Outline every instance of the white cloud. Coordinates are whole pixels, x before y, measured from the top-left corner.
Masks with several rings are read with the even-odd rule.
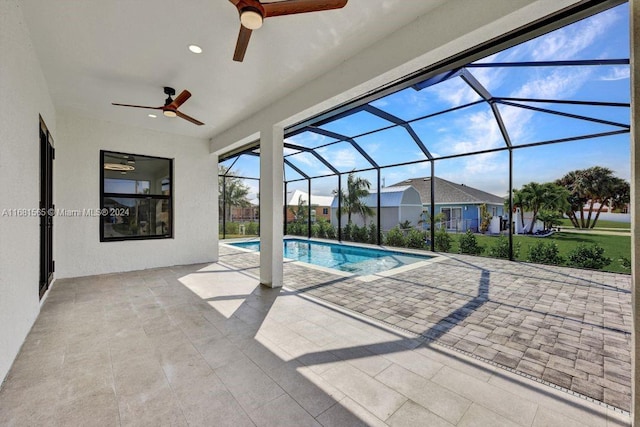
[[[626,79],[630,79],[630,71],[629,67],[615,67],[609,71],[606,75],[600,77],[599,80],[604,81],[613,81]]]
[[[356,157],[354,152],[347,149],[341,149],[324,156],[328,162],[338,169],[352,169],[356,167]]]
[[[533,59],[537,61],[550,60],[559,60],[576,59],[577,55],[592,45],[597,38],[607,33],[608,29],[619,19],[618,14],[612,10],[607,13],[603,13],[596,15],[572,25],[560,29],[546,35],[533,40],[526,46],[530,49]]]

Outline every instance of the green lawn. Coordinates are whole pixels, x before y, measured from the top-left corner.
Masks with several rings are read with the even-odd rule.
[[[605,228],[611,228],[620,229],[620,231],[626,231],[624,230],[630,231],[630,223],[619,222],[603,220],[598,220],[594,229]],[[574,228],[570,220],[566,218],[561,220],[562,222],[561,227]]]
[[[630,273],[630,271],[623,268],[619,260],[623,257],[630,258],[630,237],[624,236],[597,235],[589,234],[567,233],[559,232],[549,237],[514,236],[514,245],[520,241],[520,253],[517,259],[521,261],[526,261],[530,246],[541,240],[548,241],[553,241],[558,245],[560,254],[566,258],[567,254],[580,243],[589,244],[596,243],[605,249],[605,256],[612,258],[612,262],[602,270],[621,273]],[[479,244],[487,248],[496,244],[497,236],[476,235]],[[459,248],[458,243],[458,235],[452,235],[453,239],[451,253],[457,253]]]
[[[226,235],[226,239],[245,238],[259,237],[258,235],[242,234],[233,234],[227,233]],[[219,239],[222,240],[223,238],[223,234],[221,233],[219,233]]]

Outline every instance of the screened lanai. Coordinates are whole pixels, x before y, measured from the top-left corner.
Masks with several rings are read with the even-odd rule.
[[[555,181],[570,171],[597,165],[611,169],[617,177],[628,180],[630,176],[630,105],[628,5],[624,3],[592,15],[567,18],[561,28],[542,25],[520,44],[466,55],[469,62],[456,61],[415,74],[362,98],[288,128],[285,132],[284,167],[284,194],[300,189],[310,195],[305,217],[307,237],[313,237],[313,196],[334,196],[339,210],[348,191],[349,174],[370,183],[369,192],[377,197],[370,220],[375,236],[369,238],[370,243],[383,243],[385,231],[381,225],[380,198],[383,188],[419,178],[431,186],[430,200],[421,200],[426,212],[411,225],[427,230],[427,247],[434,251],[439,191],[435,184],[439,178],[504,198],[504,210],[500,215],[505,224],[512,224],[514,208],[513,190],[529,182]],[[220,157],[222,185],[231,177],[243,180],[250,189],[248,197],[258,201],[259,151],[257,142]],[[328,220],[336,230],[330,238],[343,240],[345,222],[339,215]],[[509,258],[513,259],[513,227],[508,225],[502,230],[509,239]],[[221,203],[226,212],[228,202],[221,191]]]

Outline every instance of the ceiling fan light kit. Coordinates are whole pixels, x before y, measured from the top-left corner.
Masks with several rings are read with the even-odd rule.
[[[262,26],[263,22],[263,17],[259,10],[251,7],[245,7],[240,14],[241,25],[250,30],[254,30],[258,29]]]
[[[164,87],[164,93],[168,96],[165,102],[164,106],[158,107],[143,106],[137,105],[112,103],[112,105],[128,107],[158,110],[162,110],[164,116],[169,117],[179,117],[199,126],[205,124],[179,111],[179,108],[191,97],[191,93],[187,90],[183,90],[174,100],[172,97],[175,93],[175,89],[168,87]]]
[[[258,29],[262,26],[264,19],[271,17],[321,11],[342,8],[347,4],[348,0],[294,0],[282,1],[271,3],[262,3],[258,0],[228,0],[237,8],[240,19],[240,29],[233,58],[237,62],[242,62],[246,52],[252,31]]]

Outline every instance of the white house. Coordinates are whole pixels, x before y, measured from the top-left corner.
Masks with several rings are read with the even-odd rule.
[[[382,187],[380,194],[380,204],[381,226],[382,231],[387,231],[403,222],[408,221],[414,226],[418,224],[422,210],[422,203],[418,191],[411,186]],[[374,216],[365,218],[358,214],[352,214],[351,220],[353,224],[360,226],[372,223],[376,224],[377,219]],[[378,205],[378,191],[374,191],[360,201],[375,211]],[[331,214],[332,218],[337,218],[338,202],[338,198],[334,196],[331,206]],[[342,215],[341,222],[342,226],[346,225],[348,221],[348,217],[346,213]]]

